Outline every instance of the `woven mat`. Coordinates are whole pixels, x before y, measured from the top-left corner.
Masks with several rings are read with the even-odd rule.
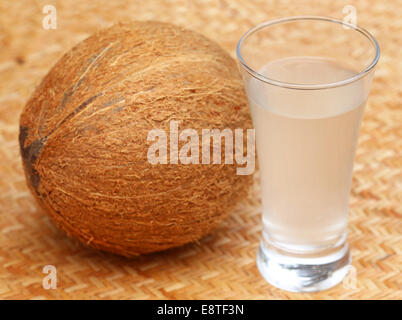
[[[379,40],[382,52],[362,126],[356,158],[350,213],[349,233],[355,277],[327,291],[311,294],[295,294],[279,290],[266,283],[257,272],[255,257],[261,229],[257,182],[253,194],[217,230],[197,243],[162,253],[131,260],[85,248],[64,236],[37,207],[25,184],[20,160],[17,140],[19,115],[27,99],[41,79],[64,52],[96,30],[119,20],[134,19],[154,19],[171,22],[199,31],[218,42],[234,56],[235,43],[245,31],[257,23],[280,16],[311,14],[343,18],[342,8],[351,1],[306,1],[231,1],[227,0],[205,1],[193,0],[173,1],[0,1],[0,284],[0,298],[31,299],[252,299],[402,299],[401,259],[402,247],[401,205],[402,201],[402,150],[401,105],[402,61],[398,58],[402,45],[402,5],[401,1],[374,2],[364,1],[352,1],[357,10],[358,23],[369,29]],[[57,8],[57,30],[42,29],[42,7],[50,2]],[[42,286],[44,265],[54,265],[57,269],[57,290],[45,290]]]

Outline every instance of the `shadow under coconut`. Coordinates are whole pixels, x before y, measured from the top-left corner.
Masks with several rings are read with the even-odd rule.
[[[128,257],[123,256],[109,252],[88,247],[76,240],[70,238],[62,231],[58,229],[58,233],[65,236],[64,242],[70,242],[75,248],[75,252],[80,253],[84,256],[96,259],[107,259],[110,263],[114,263],[119,266],[126,265],[139,268],[139,270],[147,270],[152,269],[158,265],[162,261],[174,261],[174,265],[180,261],[188,264],[197,259],[204,259],[208,256],[214,256],[219,255],[221,259],[225,254],[231,256],[230,250],[225,250],[225,244],[232,241],[231,247],[237,245],[226,235],[232,230],[228,222],[230,217],[214,230],[210,233],[206,235],[199,240],[176,247],[151,253]]]

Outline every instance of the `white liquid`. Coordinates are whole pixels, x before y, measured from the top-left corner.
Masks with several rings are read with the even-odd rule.
[[[286,250],[303,252],[331,246],[345,237],[353,163],[359,129],[366,98],[362,84],[358,82],[344,86],[323,90],[298,90],[276,87],[252,78],[247,87],[256,135],[257,146],[261,177],[264,235],[273,244]],[[335,82],[347,78],[356,73],[329,60],[305,57],[297,57],[273,61],[259,71],[269,78],[291,83],[315,84]]]

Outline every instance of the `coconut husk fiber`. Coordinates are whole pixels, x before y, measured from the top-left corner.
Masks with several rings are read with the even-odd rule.
[[[127,256],[158,251],[198,240],[217,226],[246,194],[253,178],[236,174],[236,166],[221,164],[151,164],[147,158],[147,151],[153,142],[147,140],[148,131],[157,128],[169,133],[169,121],[178,121],[181,128],[193,128],[201,135],[202,129],[251,128],[250,118],[242,83],[235,61],[215,43],[200,34],[170,24],[151,21],[119,24],[96,33],[76,46],[61,58],[46,76],[27,103],[20,120],[20,146],[25,172],[29,187],[39,204],[55,223],[69,235],[92,247]]]

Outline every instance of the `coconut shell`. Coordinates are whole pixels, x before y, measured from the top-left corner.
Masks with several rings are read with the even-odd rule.
[[[169,121],[179,121],[179,129],[192,128],[201,134],[201,129],[250,128],[251,122],[242,82],[235,61],[214,42],[199,34],[170,24],[150,21],[119,24],[98,32],[80,43],[62,57],[45,77],[26,104],[20,119],[20,148],[28,185],[40,206],[63,231],[87,245],[126,256],[130,256],[167,249],[197,240],[217,226],[246,195],[252,177],[236,175],[237,164],[151,164],[147,158],[148,148],[155,142],[146,140],[151,129],[162,129],[169,133]]]

